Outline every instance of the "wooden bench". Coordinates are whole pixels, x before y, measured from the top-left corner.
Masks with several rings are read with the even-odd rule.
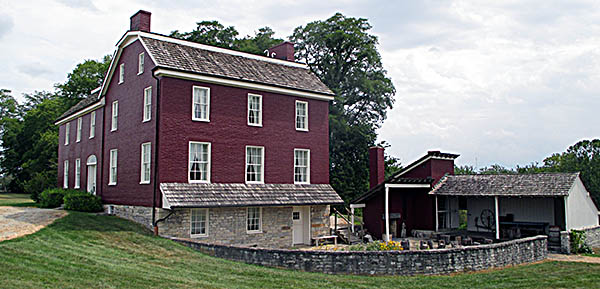
[[[315,241],[315,245],[318,246],[319,246],[319,242],[323,240],[333,239],[335,247],[336,245],[337,247],[337,235],[329,235],[327,236],[322,236],[314,237],[313,240]]]

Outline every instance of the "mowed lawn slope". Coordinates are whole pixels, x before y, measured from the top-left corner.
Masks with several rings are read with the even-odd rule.
[[[74,212],[34,234],[0,243],[0,288],[39,288],[43,287],[58,288],[172,288],[176,287],[195,288],[359,288],[380,288],[483,287],[501,287],[512,288],[535,287],[596,287],[600,282],[600,265],[550,262],[509,268],[481,273],[466,273],[449,276],[387,277],[332,275],[268,268],[223,260],[205,255],[168,240],[153,236],[139,225],[114,217]]]
[[[5,193],[0,193],[0,206],[8,206],[6,205],[15,206],[33,206],[36,204],[31,199],[29,194],[25,194]]]

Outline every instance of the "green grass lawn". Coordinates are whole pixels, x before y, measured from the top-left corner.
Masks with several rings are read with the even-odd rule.
[[[24,194],[4,193],[0,193],[0,206],[33,206],[36,204],[31,199],[29,194]]]
[[[443,287],[517,288],[528,287],[548,288],[553,287],[596,287],[600,282],[600,264],[546,262],[532,265],[514,267],[480,273],[466,273],[449,276],[387,277],[332,275],[268,268],[219,259],[205,255],[166,239],[155,237],[137,224],[114,217],[73,212],[34,234],[0,243],[0,287],[5,288],[124,288],[171,288],[175,287],[194,288],[361,288],[420,288]]]

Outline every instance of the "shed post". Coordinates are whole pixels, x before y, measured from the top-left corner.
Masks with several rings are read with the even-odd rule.
[[[496,239],[500,239],[499,222],[499,204],[498,196],[495,196],[495,223]]]
[[[434,215],[435,223],[435,231],[437,232],[439,229],[439,219],[438,214],[439,216],[438,207],[438,198],[436,194],[435,197],[435,217]]]
[[[386,184],[385,189],[385,237],[383,238],[385,242],[389,241],[389,188]]]
[[[350,227],[352,232],[354,233],[355,229],[354,231],[354,222],[355,224],[354,215],[354,207],[351,206],[351,222]]]

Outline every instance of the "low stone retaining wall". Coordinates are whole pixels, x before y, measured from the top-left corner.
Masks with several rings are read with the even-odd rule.
[[[500,243],[457,248],[415,251],[312,251],[256,248],[220,245],[203,243],[189,239],[172,239],[178,242],[209,255],[226,259],[264,266],[334,274],[387,275],[444,274],[467,271],[473,271],[539,261],[544,260],[547,256],[547,236],[537,236]]]
[[[595,227],[585,228],[580,230],[585,232],[586,238],[586,244],[591,247],[596,248],[600,248],[600,225]],[[567,254],[571,254],[570,247],[570,231],[563,231],[560,233],[561,245],[561,253]]]

